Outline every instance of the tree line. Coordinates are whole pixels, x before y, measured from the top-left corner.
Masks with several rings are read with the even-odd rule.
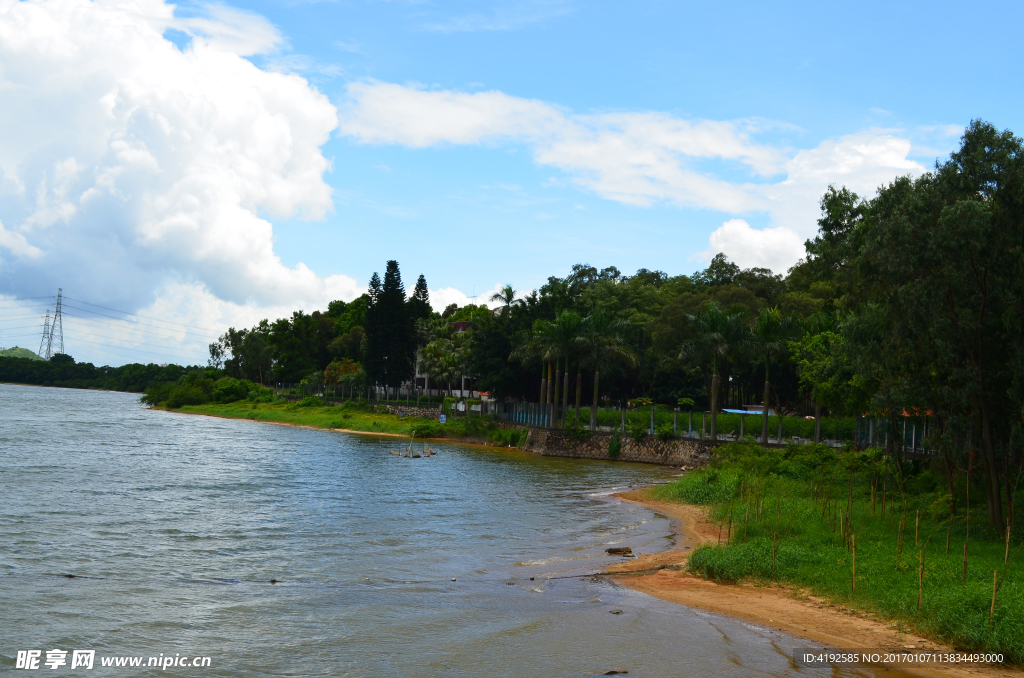
[[[49,361],[17,357],[0,357],[0,382],[62,387],[134,392],[142,392],[156,384],[176,382],[191,371],[201,370],[201,367],[184,367],[177,365],[129,364],[118,367],[96,366],[91,363],[77,363],[71,356],[56,353]]]
[[[448,389],[465,379],[494,397],[560,405],[560,411],[638,401],[716,411],[754,406],[786,414],[868,415],[880,421],[887,444],[898,454],[902,416],[929,417],[929,445],[942,450],[950,483],[957,467],[980,469],[993,522],[1003,521],[1001,496],[1016,482],[1024,395],[1024,288],[1024,162],[1021,139],[977,120],[966,129],[958,150],[921,178],[900,177],[866,198],[832,185],[822,197],[818,234],[806,243],[806,256],[782,276],[764,268],[741,268],[720,254],[693,276],[642,269],[628,276],[616,268],[580,264],[525,295],[507,285],[485,305],[450,306],[438,313],[431,310],[427,285],[421,274],[411,295],[406,293],[396,261],[387,262],[383,281],[375,273],[365,294],[351,302],[333,301],[325,312],[302,313],[244,330],[229,330],[211,349],[211,363],[232,376],[267,383],[308,379],[392,388],[411,384],[417,365],[426,378],[415,386]],[[766,418],[760,436],[767,439]]]

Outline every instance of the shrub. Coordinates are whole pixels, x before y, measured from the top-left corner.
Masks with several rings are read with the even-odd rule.
[[[642,442],[647,437],[649,430],[649,425],[645,422],[639,422],[637,423],[627,423],[626,430],[637,443]]]
[[[206,392],[202,388],[195,386],[179,385],[174,387],[166,401],[167,408],[177,409],[187,405],[198,405],[207,403],[210,399]]]
[[[415,425],[412,430],[413,435],[419,438],[444,437],[445,429],[439,422],[431,420],[426,420]]]
[[[247,399],[251,388],[254,384],[250,382],[230,377],[222,377],[213,383],[212,392],[212,398],[215,402],[222,403],[229,403]]]
[[[320,397],[314,396],[307,396],[297,403],[297,407],[318,407],[324,405],[324,401]]]
[[[271,403],[284,402],[284,400],[274,394],[273,390],[254,383],[250,383],[250,388],[247,394],[246,399],[254,403]]]
[[[621,450],[621,440],[619,431],[615,429],[609,441],[608,452],[609,459],[617,459]]]
[[[589,438],[590,432],[579,419],[574,412],[570,412],[566,419],[564,430],[568,437],[574,441],[581,442]]]
[[[150,406],[155,406],[168,400],[172,391],[176,385],[174,382],[167,382],[148,387],[145,391],[144,395],[140,397],[141,402]]]
[[[671,440],[675,437],[672,425],[663,425],[657,427],[655,431],[655,435],[658,440],[665,441]]]
[[[488,439],[491,444],[496,445],[510,447],[519,447],[525,443],[528,434],[527,431],[522,429],[509,428],[507,429],[497,429],[490,432]]]

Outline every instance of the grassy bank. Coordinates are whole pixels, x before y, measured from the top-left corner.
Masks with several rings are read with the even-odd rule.
[[[838,453],[823,447],[802,446],[784,450],[766,450],[754,445],[734,444],[722,448],[714,465],[654,490],[655,498],[710,506],[711,517],[722,525],[722,542],[699,547],[688,560],[693,573],[721,581],[782,582],[801,586],[842,605],[865,609],[961,649],[1003,653],[1008,661],[1024,664],[1024,564],[1014,557],[1022,545],[1011,533],[1008,563],[1005,531],[989,527],[982,489],[972,485],[968,540],[967,478],[957,478],[955,514],[951,514],[950,495],[940,469],[929,461],[904,462],[902,470],[876,451]],[[998,572],[998,590],[992,615],[993,572]],[[968,541],[966,574],[964,568],[964,541]]]
[[[246,401],[182,406],[179,411],[220,417],[282,423],[328,429],[345,429],[358,432],[397,434],[419,438],[442,438],[490,444],[504,447],[521,445],[525,440],[525,432],[515,429],[500,429],[494,420],[477,416],[467,418],[451,419],[444,425],[433,419],[404,417],[382,412],[376,412],[374,406],[352,403],[333,406],[319,406],[313,398],[299,403],[257,403]]]

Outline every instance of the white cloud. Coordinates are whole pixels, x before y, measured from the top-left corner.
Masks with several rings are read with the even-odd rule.
[[[443,312],[448,305],[454,303],[461,307],[471,303],[478,305],[485,305],[491,308],[497,308],[498,304],[490,301],[490,297],[503,289],[504,285],[498,283],[492,288],[480,293],[477,297],[472,297],[453,287],[434,289],[429,289],[431,307],[438,312]]]
[[[0,221],[0,248],[5,248],[17,257],[36,258],[42,255],[42,251],[27,242],[25,238],[22,234],[8,231]]]
[[[760,230],[752,228],[744,219],[733,219],[726,222],[712,233],[709,239],[710,249],[698,256],[706,261],[718,253],[723,253],[732,261],[743,268],[759,267],[768,268],[777,272],[783,272],[804,255],[803,239],[791,230],[784,227],[767,228]]]
[[[371,81],[350,84],[348,90],[350,99],[343,109],[341,124],[342,132],[366,143],[398,144],[415,147],[424,147],[442,143],[469,144],[502,137],[538,138],[553,135],[564,129],[567,123],[565,116],[560,110],[543,102],[510,96],[500,92],[486,92],[471,94],[444,91],[434,92],[394,84]]]
[[[911,158],[911,142],[890,130],[874,129],[821,142],[814,148],[792,151],[756,141],[754,136],[773,125],[759,120],[735,121],[686,120],[663,113],[643,112],[578,115],[543,101],[520,98],[497,91],[474,93],[435,91],[389,83],[370,81],[351,84],[341,112],[341,132],[363,143],[396,144],[417,148],[445,144],[523,143],[532,149],[537,163],[562,169],[579,187],[620,203],[641,206],[662,202],[735,214],[768,212],[771,222],[772,253],[763,256],[783,269],[795,263],[803,251],[792,248],[793,238],[801,240],[815,234],[820,196],[830,183],[843,184],[864,195],[872,195],[878,186],[902,174],[921,174],[926,168]],[[713,172],[706,163],[717,163]]]
[[[487,13],[474,13],[425,24],[425,30],[446,33],[514,30],[532,24],[565,15],[573,11],[573,5],[562,0],[520,0],[516,2],[495,3]]]
[[[177,286],[202,292],[227,308],[252,310],[251,317],[268,315],[256,309],[323,307],[330,298],[351,298],[358,293],[356,282],[344,276],[320,277],[304,265],[285,267],[273,250],[273,226],[263,215],[320,219],[333,209],[331,189],[322,178],[331,165],[319,150],[337,124],[337,109],[302,77],[259,69],[243,56],[270,52],[284,44],[280,34],[262,17],[214,4],[200,17],[180,18],[162,0],[0,0],[0,126],[19,133],[6,135],[0,145],[0,176],[8,187],[0,206],[0,263],[17,294],[62,286],[87,299],[103,299],[122,308],[162,303],[161,296]],[[183,51],[162,36],[169,29],[184,30],[195,37]],[[204,323],[220,322],[220,315],[206,315]]]
[[[170,23],[169,27],[178,29],[204,41],[207,45],[221,51],[225,51],[244,56],[269,53],[280,47],[285,41],[274,26],[262,16],[218,4],[210,4],[205,7],[206,16],[188,17],[177,17]]]

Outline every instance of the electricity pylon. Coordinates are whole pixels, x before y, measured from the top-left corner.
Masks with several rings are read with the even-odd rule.
[[[39,356],[49,361],[54,354],[64,354],[62,323],[62,288],[59,287],[53,319],[51,324],[49,310],[47,310],[40,347]]]
[[[50,356],[49,354],[50,336],[50,322],[49,309],[46,313],[40,346],[37,354],[41,357],[48,360]]]

